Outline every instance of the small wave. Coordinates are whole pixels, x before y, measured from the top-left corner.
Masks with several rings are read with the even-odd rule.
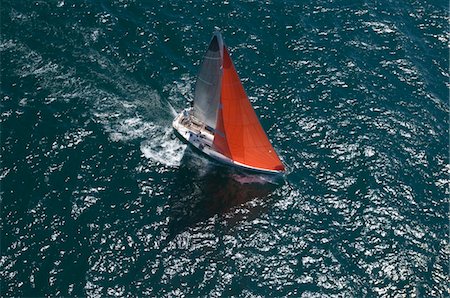
[[[379,22],[363,22],[363,24],[367,26],[372,28],[372,30],[378,34],[386,34],[395,33],[397,30],[395,26],[396,25]]]
[[[77,201],[73,203],[72,207],[71,214],[74,219],[76,219],[85,211],[91,207],[96,204],[99,199],[100,198],[98,198],[94,196],[88,195],[84,197],[76,200]]]

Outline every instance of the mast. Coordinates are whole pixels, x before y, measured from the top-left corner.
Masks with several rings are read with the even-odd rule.
[[[194,101],[193,116],[202,122],[214,129],[217,121],[217,112],[220,99],[222,75],[223,47],[223,40],[220,32],[216,31],[214,33],[206,53],[199,72],[195,88]]]

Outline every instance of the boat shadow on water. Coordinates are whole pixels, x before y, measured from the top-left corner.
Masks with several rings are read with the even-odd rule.
[[[266,211],[272,200],[271,194],[285,182],[282,178],[268,175],[247,173],[217,163],[197,154],[188,147],[182,159],[176,178],[175,184],[178,188],[175,195],[169,200],[169,240],[184,231],[217,215],[226,220],[227,226],[232,226],[242,220],[250,220],[259,216]]]

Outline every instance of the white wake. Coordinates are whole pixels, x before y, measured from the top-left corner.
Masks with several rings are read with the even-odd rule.
[[[172,167],[176,167],[180,165],[184,152],[187,146],[177,139],[174,135],[171,127],[161,128],[163,127],[154,126],[154,129],[149,134],[147,139],[141,143],[140,149],[142,153],[145,157],[154,161],[161,164]]]

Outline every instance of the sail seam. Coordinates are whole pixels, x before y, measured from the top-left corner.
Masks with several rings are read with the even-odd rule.
[[[213,82],[210,82],[205,80],[200,77],[198,77],[198,79],[207,84],[211,86],[213,85]]]

